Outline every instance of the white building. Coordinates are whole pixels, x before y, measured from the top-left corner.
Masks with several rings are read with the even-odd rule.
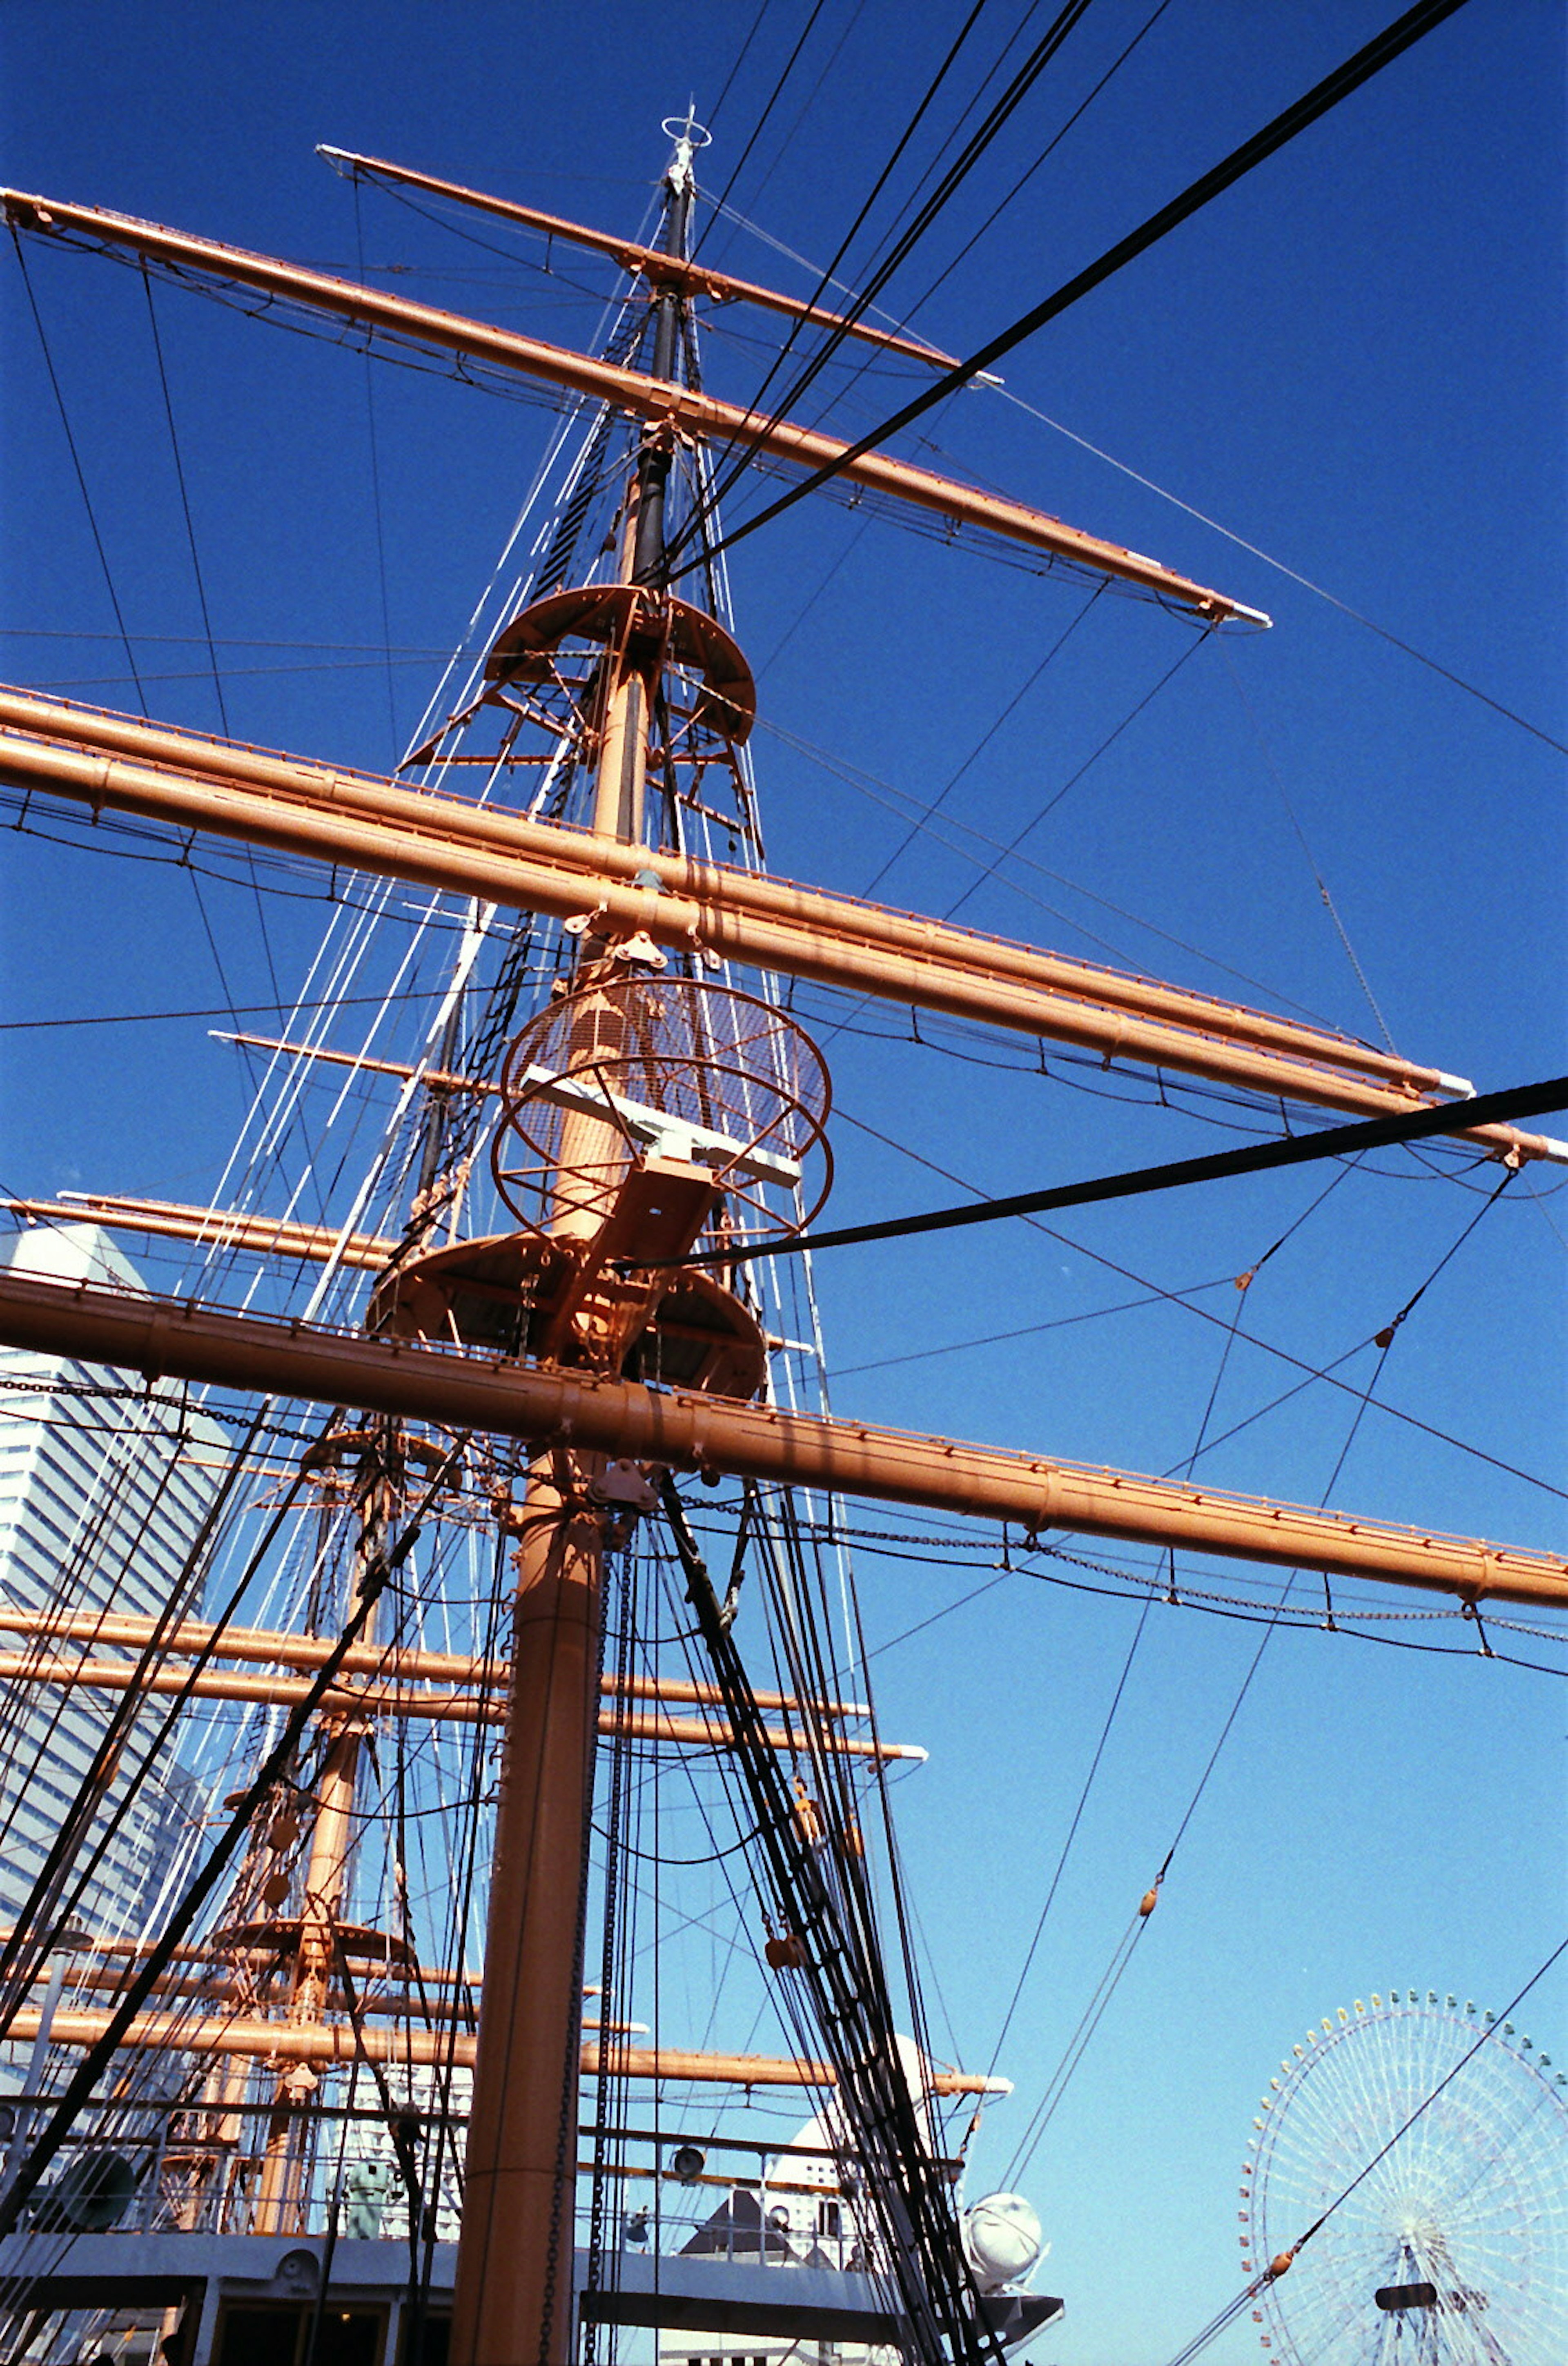
[[[178,1592],[199,1617],[186,1568],[219,1487],[230,1440],[218,1423],[185,1408],[183,1390],[168,1382],[150,1388],[137,1376],[21,1349],[2,1348],[0,1363],[0,1656],[45,1650],[60,1656],[132,1659],[134,1653],[79,1639],[39,1645],[34,1639],[51,1613],[157,1616]],[[48,1688],[13,1675],[0,1682],[0,1929],[9,1929],[26,1910],[35,1880],[123,1696],[106,1690]],[[205,1796],[193,1776],[171,1757],[139,1788],[75,1912],[97,1937],[136,1932],[189,1844]],[[70,1223],[33,1228],[0,1241],[0,1267],[42,1279],[145,1291],[143,1279],[97,1225]],[[102,1790],[87,1846],[96,1840],[124,1798],[167,1704],[155,1697],[139,1708]]]

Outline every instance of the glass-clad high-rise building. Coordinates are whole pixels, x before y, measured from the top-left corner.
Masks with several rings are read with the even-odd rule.
[[[47,1686],[19,1671],[41,1654],[108,1660],[134,1661],[135,1651],[82,1631],[79,1622],[125,1615],[156,1617],[177,1596],[199,1616],[188,1572],[220,1481],[230,1441],[220,1425],[187,1408],[182,1389],[66,1358],[8,1347],[0,1351],[0,1661],[11,1668],[0,1684],[0,1931],[28,1913],[50,1846],[76,1802],[122,1695],[109,1690]],[[136,1780],[167,1703],[152,1696],[139,1707],[100,1783],[85,1848],[103,1854],[75,1908],[76,1918],[100,1937],[135,1934],[189,1850],[205,1796],[194,1777],[165,1752],[152,1774]],[[0,1267],[42,1279],[143,1291],[143,1279],[100,1227],[85,1222],[34,1227],[0,1241]],[[51,1640],[65,1618],[78,1623],[73,1640]],[[116,1830],[107,1830],[135,1788]]]

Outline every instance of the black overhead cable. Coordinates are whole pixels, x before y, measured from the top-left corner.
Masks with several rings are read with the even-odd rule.
[[[977,377],[1278,152],[1461,6],[1466,0],[1417,0],[1417,4],[1235,151],[1079,273],[872,430],[722,538],[715,547],[722,551],[756,531]]]
[[[976,0],[916,108],[828,265],[820,271],[808,302],[818,305],[836,284],[834,275],[936,96],[987,3]],[[715,480],[703,503],[671,546],[678,550],[699,530],[704,532],[736,480],[756,454],[742,431],[731,437],[714,465]],[[815,357],[781,396],[771,415],[774,421],[782,417],[843,340],[844,329],[827,332]],[[785,364],[806,323],[797,318],[748,407],[756,417],[761,399]],[[845,320],[857,321],[872,299],[874,287],[856,295],[845,308]],[[722,211],[734,181],[734,175],[713,208],[713,218]],[[725,475],[725,457],[739,449],[739,456]]]
[[[845,341],[851,325],[860,321],[979,161],[1087,9],[1090,0],[1069,0],[924,201],[842,310],[844,324],[828,331],[773,407],[771,424],[791,411]],[[820,279],[813,301],[819,301],[959,52],[985,2],[977,0],[915,115]],[[757,456],[757,445],[741,435],[732,439],[728,448],[739,455],[715,490],[714,501],[723,501]],[[804,323],[795,322],[750,408],[755,414],[760,399],[793,347]]]
[[[1032,19],[1039,13],[1043,0],[1024,0],[1017,21],[952,124],[942,143],[915,181],[903,203],[906,213],[924,199],[937,180],[945,160],[967,132],[1010,62],[1013,53],[1028,34]],[[882,236],[865,262],[868,269],[879,262],[898,227],[897,220]],[[908,316],[900,310],[900,317],[884,313],[890,325],[905,326]],[[857,291],[852,287],[844,290],[852,301]]]
[[[797,108],[793,120],[779,141],[773,156],[750,195],[748,202],[755,206],[787,156],[804,121],[816,103],[822,87],[833,72],[840,55],[867,4],[867,0],[854,0],[837,40],[822,64],[816,80]]]
[[[726,202],[778,101],[821,14],[825,0],[816,0],[808,17],[796,40],[788,59],[758,118],[714,209],[714,219]],[[700,250],[706,227],[693,249],[693,259]]]
[[[687,1265],[730,1264],[949,1230],[1152,1192],[1357,1153],[1389,1144],[1451,1133],[1568,1108],[1568,1076],[1537,1083],[1239,1149],[1010,1196],[759,1245],[703,1252],[678,1262]]]
[[[1031,1219],[1035,1229],[1079,1256],[1149,1293],[1148,1302],[1161,1302],[1209,1324],[1229,1329],[1226,1320],[1196,1301],[1202,1293],[1218,1286],[1216,1281],[1177,1290],[1162,1285],[1077,1238]],[[1387,1417],[1567,1502],[1568,1491],[1384,1400],[1378,1407]],[[1352,1397],[1365,1393],[1337,1376],[1336,1364],[1348,1361],[1364,1341],[1329,1365],[1314,1365],[1259,1335],[1250,1342],[1258,1352],[1303,1375],[1303,1385],[1317,1380]],[[841,1110],[842,1121],[945,1180],[963,1185],[966,1178],[939,1165],[907,1144]],[[1028,1331],[954,1343],[954,1347],[990,1345]],[[1128,1308],[1102,1310],[1108,1313],[1132,1311]]]
[[[934,294],[948,280],[1046,162],[1141,43],[1170,5],[1172,0],[1158,0],[1153,11],[1079,103],[952,260],[908,309],[906,317],[911,320],[928,304]]]
[[[860,290],[844,308],[844,324],[828,332],[775,404],[769,423],[775,423],[795,404],[844,342],[850,324],[858,322],[988,149],[1088,9],[1091,0],[1067,0],[1038,42]],[[820,279],[812,301],[819,301],[939,89],[986,3],[976,0],[930,87]],[[742,429],[728,447],[739,455],[716,485],[710,502],[721,504],[758,452]],[[803,324],[796,321],[750,407],[753,415],[793,346]]]

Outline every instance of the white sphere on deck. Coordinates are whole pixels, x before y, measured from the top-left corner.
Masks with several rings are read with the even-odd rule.
[[[1043,2243],[1041,2224],[1033,2206],[1021,2195],[1000,2191],[979,2200],[964,2214],[962,2225],[965,2253],[980,2292],[989,2293],[1028,2276],[1050,2247]]]

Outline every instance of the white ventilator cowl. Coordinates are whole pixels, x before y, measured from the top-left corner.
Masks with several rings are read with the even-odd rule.
[[[980,2292],[989,2293],[1029,2275],[1050,2247],[1043,2242],[1041,2224],[1032,2205],[1020,2194],[1001,2192],[982,2198],[963,2214],[963,2236],[966,2256]]]

